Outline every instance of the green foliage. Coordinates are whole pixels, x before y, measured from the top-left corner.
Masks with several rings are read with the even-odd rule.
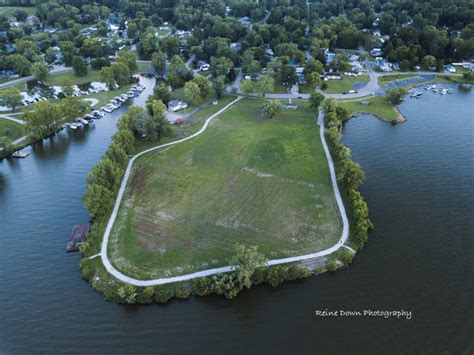
[[[333,272],[337,271],[337,270],[339,267],[337,263],[337,261],[333,260],[328,263],[326,267],[328,271]]]
[[[163,52],[159,51],[155,52],[153,52],[151,56],[151,64],[152,66],[156,71],[159,75],[163,75],[165,73],[166,65],[166,56]]]
[[[144,288],[138,289],[137,303],[144,304],[149,304],[153,302],[155,294],[155,290],[153,287],[149,286]]]
[[[318,110],[321,104],[324,100],[324,95],[321,93],[317,92],[313,92],[310,96],[310,106],[315,109]]]
[[[126,85],[130,83],[131,72],[128,66],[122,61],[123,62],[118,62],[112,65],[111,66],[116,83],[120,86]]]
[[[124,149],[121,144],[113,142],[109,147],[105,155],[108,158],[121,169],[125,168],[126,165],[128,161],[128,157],[125,150]]]
[[[347,111],[343,110],[339,110],[334,99],[324,100],[323,107],[328,128],[328,136],[332,144],[337,158],[336,165],[337,179],[345,188],[348,194],[352,209],[354,224],[354,229],[351,233],[350,237],[357,250],[362,249],[366,242],[368,237],[368,232],[374,227],[369,218],[369,213],[367,205],[362,196],[357,190],[365,176],[359,164],[352,161],[350,155],[350,149],[342,144],[340,142],[343,123],[348,119]]]
[[[146,107],[149,117],[149,119],[142,123],[142,129],[149,139],[159,139],[166,135],[170,133],[170,129],[169,122],[166,116],[166,105],[160,100],[151,98],[146,102]]]
[[[224,87],[225,80],[224,76],[218,76],[218,77],[212,80],[212,87],[214,91],[214,93],[217,99],[218,99],[222,98],[225,94],[225,85]]]
[[[4,106],[9,107],[13,110],[14,110],[19,106],[20,106],[23,98],[19,90],[18,90],[13,87],[12,88],[8,88],[1,91],[0,100],[0,105]]]
[[[168,287],[161,287],[159,286],[155,288],[155,292],[154,297],[155,301],[159,303],[165,303],[169,301],[174,295],[174,290]]]
[[[82,258],[80,262],[81,276],[83,279],[89,282],[91,281],[95,273],[92,264],[92,260],[88,258]]]
[[[93,185],[95,184],[103,187],[111,191],[115,190],[115,189],[118,184],[117,177],[120,175],[119,171],[119,167],[107,157],[101,159],[98,163],[94,165],[91,171],[87,177],[87,181],[88,185]]]
[[[350,251],[346,250],[345,249],[342,253],[342,254],[339,259],[346,267],[351,264],[353,260],[353,256],[354,256]]]
[[[132,52],[127,50],[121,50],[118,54],[117,60],[117,64],[122,64],[128,68],[129,73],[131,73],[137,70],[137,59],[135,53]]]
[[[230,262],[235,268],[236,276],[241,285],[245,287],[250,288],[251,284],[251,278],[257,267],[261,265],[267,261],[267,260],[263,255],[258,252],[258,247],[256,246],[246,247],[240,244],[236,244],[234,250],[235,248],[235,253]]]
[[[106,187],[95,183],[88,183],[86,187],[86,191],[83,196],[82,200],[89,214],[94,218],[99,218],[105,216],[109,211],[113,203],[114,196],[113,192]]]
[[[393,88],[387,91],[386,98],[387,101],[393,105],[398,105],[402,103],[408,91],[404,88],[398,87],[400,88]]]
[[[188,81],[193,79],[193,75],[186,66],[183,60],[178,55],[174,55],[171,60],[170,67],[168,73],[168,82],[170,86],[174,89],[182,87]]]
[[[70,96],[63,99],[59,101],[59,106],[63,116],[63,118],[70,122],[85,114],[90,108],[89,103],[81,100],[76,97]]]
[[[125,152],[130,153],[135,143],[135,139],[134,135],[132,131],[128,129],[121,129],[115,133],[112,138],[113,142],[118,144],[119,145],[123,148]]]
[[[43,138],[59,130],[63,118],[62,105],[51,101],[40,101],[33,105],[33,110],[25,113],[23,117],[26,123],[26,127],[30,135],[36,138]]]
[[[271,119],[275,118],[283,109],[283,104],[278,100],[265,100],[263,103],[262,107],[262,111],[265,116]]]
[[[265,269],[265,275],[264,280],[268,283],[273,287],[276,287],[285,281],[289,281],[304,278],[310,276],[310,272],[306,269],[297,267],[291,264],[282,265],[270,267]]]
[[[234,64],[230,59],[223,57],[211,57],[210,65],[210,69],[213,76],[214,77],[225,76],[223,77],[227,76],[231,68],[233,68]]]
[[[63,56],[64,64],[67,66],[71,66],[73,61],[73,58],[76,56],[77,50],[73,42],[69,41],[61,41],[59,45],[60,48]]]
[[[43,82],[44,81],[48,78],[50,72],[49,67],[45,64],[41,62],[37,62],[33,64],[31,68],[31,72],[34,76],[36,80]]]
[[[212,86],[208,79],[202,76],[198,75],[191,80],[187,82],[184,86],[184,90],[186,97],[188,97],[193,104],[197,104],[202,102],[207,99],[212,95],[213,91]]]
[[[134,304],[137,302],[137,298],[138,294],[136,288],[132,285],[126,284],[118,288],[117,293],[118,299],[116,300],[120,303],[130,304]]]
[[[467,72],[463,73],[463,77],[466,81],[470,82],[474,82],[474,72],[470,71],[472,72]]]
[[[171,99],[171,93],[168,87],[165,83],[161,82],[155,86],[153,90],[153,96],[157,99],[162,101],[163,103],[167,104]]]
[[[115,75],[114,71],[110,66],[106,66],[101,69],[100,76],[100,81],[104,82],[110,90],[111,90],[115,89],[116,83]]]
[[[86,61],[82,57],[78,56],[74,56],[72,59],[72,65],[75,75],[79,77],[83,77],[87,76],[88,70]]]

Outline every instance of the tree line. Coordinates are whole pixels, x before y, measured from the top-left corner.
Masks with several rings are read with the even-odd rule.
[[[361,250],[364,246],[368,237],[368,232],[374,227],[369,218],[369,212],[367,204],[358,190],[359,186],[363,182],[365,175],[360,165],[352,161],[349,148],[341,143],[343,125],[349,118],[347,111],[343,108],[337,105],[335,99],[331,98],[324,101],[322,106],[325,117],[325,122],[327,129],[327,135],[330,140],[336,164],[336,175],[338,183],[341,184],[344,189],[346,197],[351,204],[352,220],[353,229],[350,234],[350,239],[352,244],[356,250]]]

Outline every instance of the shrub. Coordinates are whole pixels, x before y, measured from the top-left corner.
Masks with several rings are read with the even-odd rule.
[[[336,261],[332,261],[327,264],[327,270],[331,272],[333,272],[337,270],[338,269],[338,265]]]
[[[146,287],[144,288],[140,288],[138,291],[137,303],[147,304],[152,303],[154,298],[155,293],[155,289],[152,287]]]
[[[350,251],[346,250],[347,251],[344,251],[340,258],[341,262],[346,266],[350,265],[351,264],[353,259],[353,255]]]
[[[191,288],[184,286],[182,287],[180,287],[175,290],[175,295],[177,298],[184,299],[188,298],[191,294],[192,292]]]
[[[155,301],[159,303],[165,303],[169,300],[174,296],[174,292],[171,288],[165,287],[155,287],[155,291],[154,296]]]
[[[83,258],[80,262],[81,276],[84,280],[89,281],[87,282],[91,281],[94,275],[94,270],[92,265],[92,260],[87,258]]]

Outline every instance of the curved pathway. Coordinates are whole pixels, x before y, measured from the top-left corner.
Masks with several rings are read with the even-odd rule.
[[[34,79],[34,75],[30,75],[30,76],[23,77],[0,84],[0,89],[2,89],[19,83],[23,83]],[[66,67],[62,65],[61,66],[57,66],[52,69],[51,68],[50,75],[51,75],[60,73],[73,71],[73,67]]]
[[[234,270],[234,266],[227,266],[205,270],[189,274],[166,278],[162,278],[146,280],[139,280],[125,275],[116,269],[111,263],[107,254],[107,248],[111,230],[115,221],[125,190],[131,171],[134,161],[141,156],[149,152],[162,148],[182,143],[195,137],[203,133],[207,128],[212,119],[230,107],[243,97],[239,97],[230,103],[207,119],[201,129],[192,135],[183,139],[160,145],[142,152],[134,156],[129,162],[116,199],[113,211],[106,228],[101,247],[100,256],[103,264],[109,273],[121,281],[136,286],[144,287],[171,283],[190,280],[219,273],[229,272]],[[337,183],[334,165],[325,139],[324,118],[322,110],[319,110],[318,123],[320,127],[320,137],[328,163],[330,172],[331,179],[337,204],[342,218],[343,228],[341,236],[338,242],[330,248],[315,253],[280,259],[270,260],[264,265],[277,265],[311,259],[329,255],[336,251],[347,242],[349,234],[349,224],[345,209]]]

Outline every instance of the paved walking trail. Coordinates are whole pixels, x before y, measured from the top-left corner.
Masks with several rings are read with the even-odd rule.
[[[4,83],[0,84],[0,89],[1,89],[20,83],[26,82],[34,79],[34,76],[30,76],[22,77],[14,80],[8,81]],[[69,67],[66,67],[63,65],[59,66],[57,66],[52,69],[51,68],[50,75],[51,75],[60,73],[73,71],[73,68]]]
[[[116,218],[125,190],[131,171],[134,161],[141,156],[149,152],[162,148],[182,143],[191,139],[203,133],[207,128],[211,120],[243,98],[239,97],[230,103],[207,119],[201,129],[189,137],[154,147],[144,151],[134,156],[129,162],[117,196],[112,214],[108,222],[101,246],[101,250],[100,254],[103,264],[108,272],[121,281],[130,284],[143,287],[166,284],[194,279],[219,273],[229,272],[234,270],[234,266],[227,266],[205,270],[189,274],[174,277],[145,280],[139,280],[128,276],[115,269],[108,257],[107,250],[110,233]],[[324,130],[324,116],[321,109],[318,118],[318,123],[320,127],[320,136],[328,163],[333,187],[337,204],[341,215],[343,227],[341,236],[338,242],[330,248],[315,253],[287,258],[281,259],[269,260],[265,265],[277,265],[306,260],[326,256],[336,251],[340,248],[347,242],[349,234],[349,223],[337,183],[334,165],[325,139]]]

